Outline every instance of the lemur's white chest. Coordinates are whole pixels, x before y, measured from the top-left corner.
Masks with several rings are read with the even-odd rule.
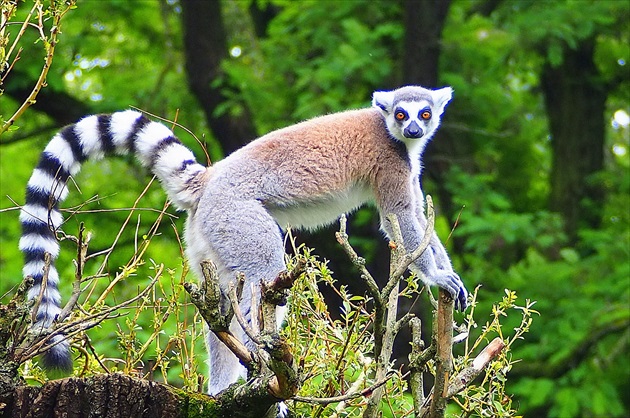
[[[361,206],[369,202],[373,202],[374,198],[373,194],[368,187],[361,185],[354,185],[348,189],[322,197],[296,202],[285,205],[276,205],[267,209],[282,229],[289,227],[300,228],[313,230],[325,225],[333,223],[343,214],[352,212]]]

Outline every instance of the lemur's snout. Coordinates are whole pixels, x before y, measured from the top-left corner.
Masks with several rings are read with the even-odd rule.
[[[408,138],[419,138],[423,136],[423,131],[420,127],[415,121],[411,121],[411,122],[404,130],[404,136]]]

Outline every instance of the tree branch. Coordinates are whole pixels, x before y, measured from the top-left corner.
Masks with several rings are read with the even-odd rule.
[[[382,308],[383,304],[381,297],[381,293],[378,285],[371,274],[367,269],[365,259],[359,256],[349,243],[347,232],[347,219],[345,215],[340,216],[340,230],[335,235],[338,242],[353,264],[358,270],[367,287],[368,292],[373,299],[376,306]]]
[[[430,357],[423,358],[424,347],[424,343],[422,339],[421,320],[418,318],[412,318],[410,324],[412,331],[412,348],[409,357],[409,364],[410,376],[409,383],[414,405],[414,412],[416,416],[420,417],[420,407],[425,403],[423,374],[425,370],[428,359],[433,357],[434,352],[430,354]]]
[[[450,398],[460,392],[474,380],[487,366],[496,356],[498,356],[505,347],[505,344],[501,338],[497,337],[489,344],[481,352],[473,361],[471,365],[458,373],[452,380],[448,387],[446,398]]]
[[[41,33],[40,38],[45,47],[46,53],[43,67],[35,84],[31,91],[21,105],[15,112],[0,128],[0,135],[8,130],[15,122],[30,106],[34,104],[40,91],[45,85],[45,80],[53,60],[55,48],[58,41],[57,37],[60,31],[60,24],[63,17],[72,7],[75,3],[71,2],[63,9],[58,9],[52,6],[45,11],[40,3],[36,3],[33,7],[32,13],[37,8],[39,22],[38,27]],[[50,12],[52,16],[52,21],[48,39],[44,34],[44,12]]]
[[[453,313],[454,307],[454,301],[449,292],[440,287],[439,292],[437,318],[437,333],[436,370],[435,381],[433,389],[433,395],[429,410],[428,416],[432,418],[444,417],[448,399],[447,392],[450,377],[453,369],[452,358]]]

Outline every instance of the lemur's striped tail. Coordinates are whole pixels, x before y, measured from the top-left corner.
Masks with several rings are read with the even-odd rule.
[[[206,168],[196,162],[193,153],[183,145],[168,128],[159,123],[151,121],[137,111],[125,111],[108,115],[89,116],[76,123],[65,128],[52,139],[43,152],[39,162],[28,182],[26,192],[26,202],[19,215],[23,233],[18,246],[24,254],[25,262],[22,275],[33,277],[35,284],[28,294],[29,299],[41,298],[36,316],[37,320],[36,326],[49,327],[60,313],[59,275],[53,264],[59,253],[59,245],[56,238],[56,230],[61,226],[63,218],[59,210],[59,203],[68,195],[67,180],[79,171],[81,163],[89,159],[99,159],[110,153],[124,154],[132,153],[158,177],[173,203],[182,210],[194,207],[197,203]],[[70,369],[72,364],[68,342],[61,335],[55,340],[57,344],[44,355],[44,365],[48,368]],[[49,253],[51,261],[47,279],[44,284],[45,253]]]

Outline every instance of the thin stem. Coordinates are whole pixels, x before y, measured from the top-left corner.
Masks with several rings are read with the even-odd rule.
[[[63,11],[53,10],[53,20],[50,32],[49,40],[47,40],[43,34],[43,9],[39,1],[33,6],[38,8],[39,18],[39,28],[46,50],[46,55],[44,65],[32,91],[15,113],[6,121],[0,129],[0,135],[7,131],[24,112],[32,105],[36,102],[36,98],[40,91],[46,84],[46,78],[52,63],[57,42],[57,37],[59,33],[59,27],[61,19],[70,8],[73,3]],[[32,15],[32,10],[27,19],[23,28],[27,27],[28,21]],[[14,44],[9,50],[10,54],[14,48]]]

